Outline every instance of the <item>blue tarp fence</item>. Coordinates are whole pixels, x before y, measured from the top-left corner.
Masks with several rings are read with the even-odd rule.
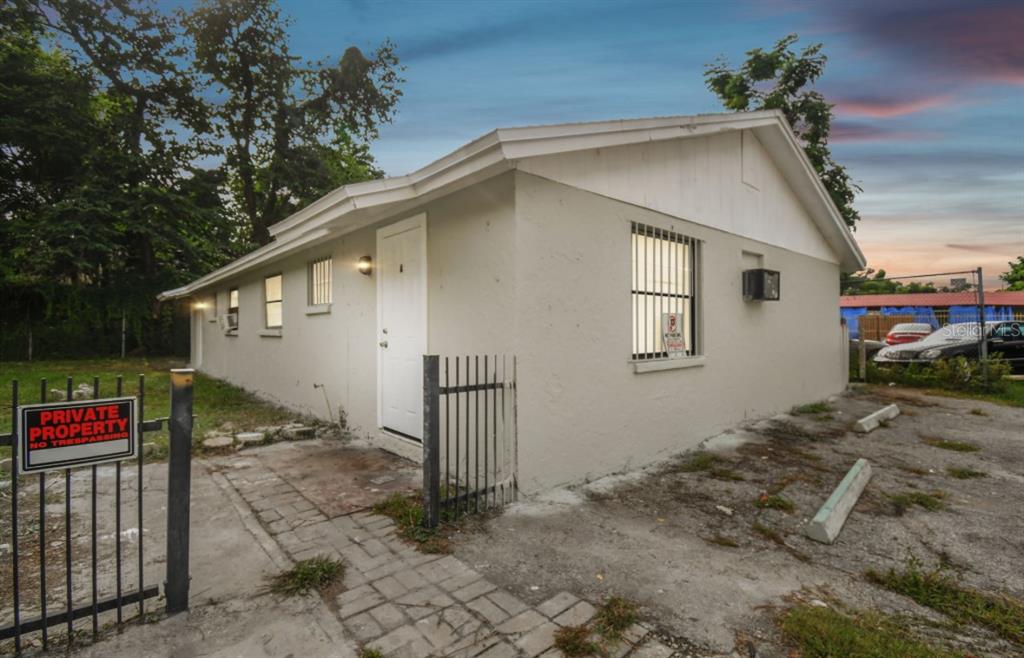
[[[941,325],[937,318],[933,307],[921,306],[908,306],[904,307],[881,307],[880,312],[883,316],[901,315],[914,317],[916,322],[929,323],[933,329],[938,329]],[[947,324],[978,321],[978,306],[962,305],[949,307]],[[845,320],[849,330],[849,335],[851,339],[859,338],[859,318],[869,312],[865,306],[852,308],[840,308],[841,318]],[[1008,320],[1014,320],[1013,307],[1003,306],[985,306],[985,321],[990,322]]]

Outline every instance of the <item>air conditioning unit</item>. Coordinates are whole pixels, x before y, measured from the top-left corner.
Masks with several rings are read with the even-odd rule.
[[[237,330],[238,324],[238,318],[237,313],[228,313],[230,314],[219,315],[218,319],[221,330],[225,333],[229,333]]]
[[[748,301],[778,301],[780,297],[780,272],[766,269],[752,269],[743,271],[743,298]]]

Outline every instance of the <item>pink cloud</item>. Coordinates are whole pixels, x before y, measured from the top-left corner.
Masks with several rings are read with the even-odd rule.
[[[893,2],[889,0],[866,0],[856,3],[822,4],[828,13],[820,14],[827,23],[859,37],[864,46],[923,63],[940,79],[949,82],[968,82],[989,81],[1014,85],[1024,84],[1024,6],[1019,0],[928,0],[924,2]]]
[[[950,95],[937,95],[915,99],[885,98],[878,97],[872,98],[841,98],[835,103],[837,113],[845,115],[863,116],[875,118],[890,118],[912,114],[938,107],[951,105],[954,101]]]

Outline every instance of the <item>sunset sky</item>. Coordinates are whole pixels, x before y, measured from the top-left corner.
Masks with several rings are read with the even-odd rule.
[[[351,43],[370,50],[387,37],[396,42],[407,80],[395,123],[385,128],[373,151],[389,176],[409,172],[494,127],[721,111],[718,102],[703,85],[703,66],[721,54],[736,64],[751,47],[768,47],[789,32],[799,33],[802,44],[823,41],[830,62],[818,88],[836,105],[832,150],[864,189],[856,204],[864,218],[855,234],[873,268],[885,268],[890,274],[941,272],[983,266],[990,287],[1009,260],[1024,253],[1024,2],[877,1],[651,2],[308,2],[284,0],[284,10],[294,18],[293,45],[302,57],[338,56]]]

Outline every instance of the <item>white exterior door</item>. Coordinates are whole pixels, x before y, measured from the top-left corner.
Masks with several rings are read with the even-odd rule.
[[[423,356],[427,351],[426,258],[425,215],[420,215],[377,230],[379,392],[378,405],[381,427],[415,439],[422,439],[423,371]]]

